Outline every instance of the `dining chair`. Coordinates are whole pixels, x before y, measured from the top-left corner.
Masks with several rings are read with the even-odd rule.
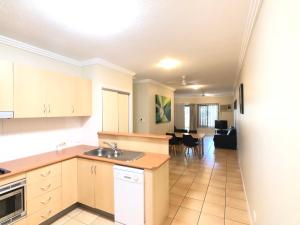
[[[166,133],[166,135],[172,136],[171,140],[170,138],[169,141],[170,150],[173,150],[175,157],[177,154],[177,149],[180,145],[181,144],[179,140],[175,135],[175,133]]]
[[[185,148],[185,155],[187,156],[189,150],[191,149],[194,156],[194,154],[196,155],[200,153],[199,145],[190,134],[186,135],[184,133],[183,138],[183,144]]]

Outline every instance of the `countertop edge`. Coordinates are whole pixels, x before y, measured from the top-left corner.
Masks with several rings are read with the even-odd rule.
[[[102,131],[97,133],[99,138],[101,135],[106,136],[115,136],[128,137],[143,138],[150,139],[165,140],[167,141],[172,138],[171,136],[167,135],[160,135],[148,134],[136,133],[116,132],[104,132]]]

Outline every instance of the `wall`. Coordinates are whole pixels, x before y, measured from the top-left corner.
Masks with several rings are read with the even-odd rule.
[[[83,67],[83,76],[90,78],[93,82],[93,116],[84,119],[84,143],[87,143],[91,145],[98,145],[98,139],[97,132],[102,131],[102,88],[107,88],[121,91],[129,93],[129,130],[131,133],[133,128],[132,123],[133,113],[132,108],[132,104],[133,80],[132,82],[133,76],[126,74],[98,65]]]
[[[50,118],[16,119],[6,120],[0,119],[0,152],[1,153],[0,162],[28,156],[54,150],[56,149],[56,145],[62,142],[66,142],[67,146],[72,146],[80,144],[98,145],[98,138],[97,133],[102,127],[102,117],[101,88],[104,87],[120,90],[132,93],[132,76],[118,72],[114,70],[98,65],[92,66],[88,66],[84,68],[61,62],[16,48],[0,44],[0,60],[7,60],[29,64],[47,69],[64,73],[70,75],[87,77],[93,80],[93,115],[89,117]],[[131,115],[130,128],[132,131],[132,98],[130,102]]]
[[[300,176],[299,125],[300,106],[298,98],[300,68],[299,63],[300,41],[300,24],[299,1],[287,0],[264,0],[256,23],[244,62],[239,82],[244,84],[245,114],[236,113],[236,119],[238,135],[238,153],[246,191],[253,222],[257,225],[300,225],[299,207],[300,191]],[[235,95],[238,96],[238,87]],[[255,220],[254,211],[256,212],[256,222]]]
[[[133,121],[134,127],[134,132],[141,133],[166,134],[164,133],[168,132],[172,132],[174,129],[174,90],[168,87],[154,81],[150,80],[145,80],[134,83],[134,89],[133,87],[134,97],[133,101],[134,103],[134,117]],[[156,124],[155,117],[155,95],[160,95],[172,98],[171,99],[171,121],[166,123],[162,123]],[[140,120],[142,117],[142,121]]]
[[[189,104],[203,104],[216,103],[220,105],[229,104],[233,105],[233,101],[234,101],[232,96],[213,96],[193,97],[181,96],[175,95],[175,126],[178,128],[184,128],[184,105]],[[229,111],[231,112],[219,112],[219,119],[228,121],[228,126],[232,126],[234,125],[233,118],[233,111]],[[207,134],[212,134],[214,133],[214,129],[212,128],[199,128],[198,130]]]
[[[28,119],[14,119],[6,120],[0,119],[0,151],[1,153],[0,162],[44,152],[56,149],[56,145],[62,142],[66,142],[67,146],[76,145],[82,143],[82,118],[60,118]],[[79,67],[60,62],[32,53],[12,47],[0,44],[0,60],[9,60],[29,64],[72,75],[81,76],[81,68]]]

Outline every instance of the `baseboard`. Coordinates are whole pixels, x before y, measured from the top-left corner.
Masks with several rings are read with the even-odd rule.
[[[240,157],[238,157],[238,161],[241,174],[242,181],[243,185],[243,187],[245,194],[247,207],[250,220],[250,225],[254,225],[250,206],[248,199],[248,196],[246,190],[245,185],[243,172],[241,168]]]

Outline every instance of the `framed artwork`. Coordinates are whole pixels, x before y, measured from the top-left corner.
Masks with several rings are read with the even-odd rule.
[[[244,83],[240,84],[239,91],[239,98],[240,112],[242,114],[244,114],[244,88],[243,84]]]
[[[170,122],[171,120],[171,99],[172,98],[158,95],[155,95],[155,105],[156,111],[155,115],[156,123],[161,123]]]
[[[238,109],[237,108],[237,100],[235,98],[234,105],[234,110]]]

